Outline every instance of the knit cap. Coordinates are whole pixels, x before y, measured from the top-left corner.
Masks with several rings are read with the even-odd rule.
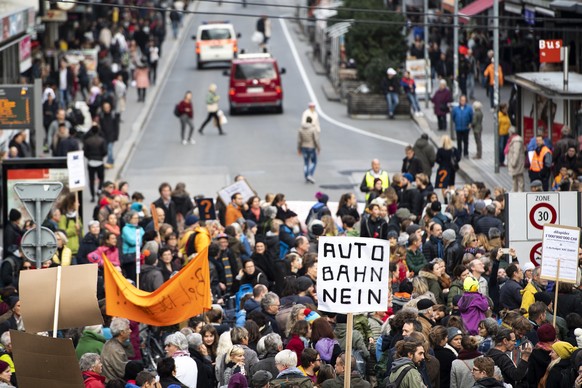
[[[463,334],[461,330],[455,327],[449,327],[447,330],[448,333],[447,338],[447,342],[449,342],[457,336],[458,336]]]
[[[451,229],[448,229],[444,231],[442,235],[443,240],[448,241],[452,241],[456,239],[456,235],[455,231]]]
[[[552,342],[556,340],[556,331],[553,325],[547,323],[542,325],[536,331],[540,342]]]
[[[556,353],[562,360],[569,359],[574,351],[578,349],[569,343],[564,341],[559,341],[552,344],[552,348]]]
[[[311,323],[313,321],[318,318],[320,318],[320,316],[317,312],[307,308],[307,309],[304,310],[305,320],[306,321]]]

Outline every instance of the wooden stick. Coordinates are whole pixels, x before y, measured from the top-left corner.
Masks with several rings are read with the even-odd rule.
[[[556,330],[558,330],[557,326],[556,325],[557,307],[558,301],[558,295],[560,267],[560,259],[558,259],[557,262],[556,278],[555,287],[555,294],[553,310],[553,325]]]
[[[344,388],[351,388],[351,368],[352,348],[353,326],[353,313],[348,313],[347,316],[346,339],[345,354],[344,377]]]
[[[76,216],[76,225],[77,227],[80,225],[79,220],[79,208],[80,210],[79,202],[78,191],[75,191],[75,198]],[[42,224],[43,220],[38,220],[40,221],[36,221],[40,224]],[[82,236],[82,231],[81,231],[77,233],[80,233]]]
[[[61,282],[62,268],[60,264],[58,267],[57,265],[57,276],[55,302],[54,316],[53,325],[53,338],[57,338],[58,323],[58,319],[60,307]]]
[[[157,232],[159,229],[159,222],[156,210],[156,206],[152,203],[150,207],[151,215],[152,213],[152,218],[154,222],[154,228]]]

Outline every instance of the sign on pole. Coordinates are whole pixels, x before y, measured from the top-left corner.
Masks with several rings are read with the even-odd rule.
[[[84,157],[84,151],[75,151],[67,153],[67,167],[69,171],[69,191],[81,191],[85,188],[86,184],[85,166]]]
[[[319,309],[323,311],[342,313],[360,313],[372,311],[384,311],[388,308],[389,262],[390,249],[388,241],[370,238],[348,237],[323,237],[319,237],[318,259],[318,282],[317,293]]]
[[[577,283],[578,263],[578,250],[580,242],[580,228],[560,225],[553,225],[549,224],[544,226],[543,233],[542,258],[541,267],[541,277],[550,280],[559,280],[560,282]],[[559,272],[558,269],[558,260],[559,262]]]
[[[562,62],[562,50],[563,44],[562,40],[539,40],[539,63],[557,63]]]

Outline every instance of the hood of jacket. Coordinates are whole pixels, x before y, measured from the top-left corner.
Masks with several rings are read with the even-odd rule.
[[[505,387],[503,383],[503,382],[500,381],[492,377],[486,377],[475,382],[475,386],[490,387]]]
[[[423,150],[429,147],[428,139],[420,138],[415,142],[414,147],[420,149],[418,150]]]
[[[426,279],[437,280],[438,282],[438,277],[434,274],[428,271],[420,270],[419,273],[419,277],[428,278]]]
[[[156,266],[147,264],[143,264],[141,267],[141,273],[144,275],[153,271],[157,271],[156,270],[161,272],[161,270]]]
[[[401,367],[405,365],[410,365],[416,367],[412,361],[412,360],[407,357],[402,357],[397,359],[392,362],[391,371],[395,371]]]
[[[277,378],[279,378],[287,376],[295,375],[299,377],[305,377],[305,375],[296,367],[291,367],[282,371],[278,374]]]
[[[320,339],[319,340],[315,345],[315,348],[319,353],[324,360],[329,361],[331,360],[335,344],[339,344],[336,340],[325,337]]]

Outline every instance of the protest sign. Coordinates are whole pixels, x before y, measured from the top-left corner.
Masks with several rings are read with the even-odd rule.
[[[195,201],[199,211],[199,218],[204,221],[216,219],[216,212],[213,198],[196,198]]]
[[[389,258],[390,250],[388,241],[370,238],[348,237],[323,237],[319,237],[317,288],[318,308],[323,311],[342,313],[359,313],[373,311],[385,311],[388,307],[389,270]]]
[[[56,311],[58,322],[57,329],[64,329],[102,324],[103,322],[96,295],[98,266],[95,264],[60,267],[62,280],[58,281],[58,268],[47,268],[39,270],[20,271],[19,289],[22,308],[22,315],[26,317],[26,330],[33,333],[53,330]],[[57,294],[59,294],[58,310],[56,309],[57,303]],[[60,282],[60,289],[57,293],[57,287]]]
[[[221,201],[226,205],[230,203],[232,195],[236,193],[240,193],[243,197],[243,199],[245,202],[252,196],[257,194],[250,186],[247,181],[243,179],[236,182],[222,189],[217,193]]]
[[[69,171],[69,190],[73,191],[84,190],[86,183],[84,152],[83,151],[75,151],[67,153],[67,167]]]
[[[136,288],[116,270],[109,260],[104,259],[104,269],[106,300],[106,311],[108,315],[121,317],[147,324],[157,326],[168,326],[177,324],[211,309],[211,302],[210,279],[207,247],[192,260],[176,274],[155,291],[150,293]]]
[[[559,279],[560,282],[577,283],[578,255],[578,249],[580,242],[580,228],[560,225],[546,224],[543,228],[542,259],[541,266],[541,277],[545,279],[552,280]],[[558,260],[559,262],[559,272],[558,269]]]
[[[10,335],[14,358],[15,368],[18,372],[18,388],[78,388],[84,385],[73,343],[70,339],[53,338],[11,330]]]

